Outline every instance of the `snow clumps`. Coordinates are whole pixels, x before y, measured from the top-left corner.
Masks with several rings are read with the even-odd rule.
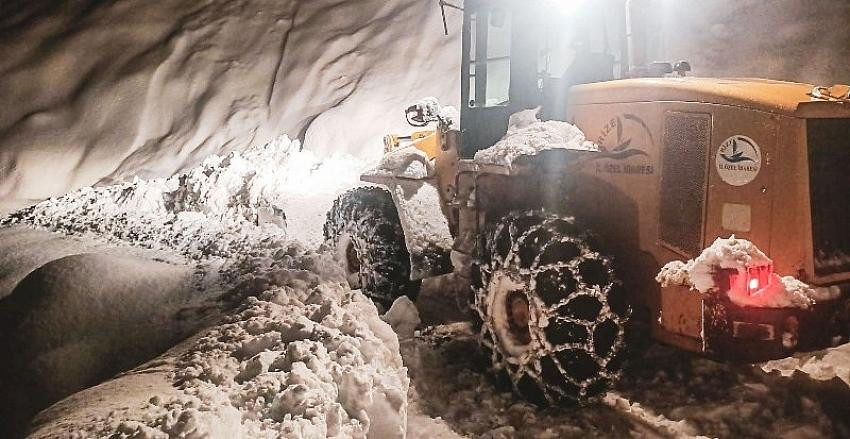
[[[35,437],[51,437],[58,429],[87,433],[83,437],[192,438],[401,438],[405,436],[409,380],[399,352],[399,342],[389,325],[380,319],[373,303],[358,291],[353,291],[303,270],[281,270],[269,277],[276,285],[246,301],[237,312],[210,329],[180,345],[159,359],[115,379],[117,385],[98,386],[104,390],[91,389],[60,403],[43,414],[51,421],[40,427]],[[150,390],[131,395],[137,402],[124,402],[116,407],[108,401],[127,397],[112,395],[141,380],[148,384],[135,386]],[[92,406],[110,405],[108,413],[93,411]]]
[[[833,382],[836,378],[843,382],[844,386],[850,387],[850,344],[844,344],[819,351],[802,353],[798,353],[790,357],[768,361],[759,366],[765,372],[777,372],[784,377],[791,377],[797,374],[802,374],[816,381]]]
[[[187,393],[196,395],[205,404],[231,406],[240,412],[242,437],[291,437],[296,438],[367,437],[403,437],[406,423],[406,397],[409,381],[399,353],[398,341],[391,328],[380,320],[373,304],[363,295],[332,284],[321,284],[308,289],[297,285],[274,288],[247,302],[245,309],[203,336],[192,350],[183,355],[175,379]]]
[[[413,338],[416,329],[422,322],[415,303],[406,296],[401,296],[394,301],[390,308],[381,318],[391,326],[401,340]]]
[[[688,261],[672,261],[662,267],[655,280],[663,287],[674,285],[686,286],[703,294],[712,293],[726,293],[730,300],[739,306],[774,308],[791,307],[808,308],[819,300],[828,300],[836,298],[840,291],[833,288],[814,288],[790,276],[781,277],[772,271],[769,275],[767,285],[748,295],[745,283],[747,268],[759,266],[772,266],[772,261],[750,241],[733,237],[727,238],[719,238],[696,258]],[[740,275],[737,282],[729,287],[729,291],[719,291],[720,287],[716,282],[717,276],[722,269],[734,270]]]
[[[434,176],[435,171],[433,161],[429,159],[426,153],[414,146],[406,146],[386,153],[376,167],[364,173],[366,177],[392,178],[394,177],[419,180]]]
[[[588,151],[599,151],[598,146],[592,142],[587,140],[583,132],[574,125],[565,122],[552,120],[543,122],[537,118],[538,108],[518,112],[510,116],[506,135],[498,142],[490,147],[476,152],[474,158],[475,163],[487,165],[498,165],[510,168],[520,156],[532,156],[546,150],[558,149]]]

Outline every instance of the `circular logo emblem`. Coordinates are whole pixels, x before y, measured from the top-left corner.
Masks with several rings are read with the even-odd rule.
[[[760,149],[756,143],[751,138],[741,135],[734,135],[725,140],[718,149],[715,159],[717,170],[722,180],[728,184],[735,186],[742,186],[748,184],[756,178],[760,170],[762,162],[762,158]]]

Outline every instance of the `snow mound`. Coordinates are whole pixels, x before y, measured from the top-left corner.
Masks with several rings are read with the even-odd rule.
[[[73,235],[92,236],[148,248],[176,250],[193,260],[211,256],[227,256],[240,252],[249,252],[259,241],[266,241],[269,247],[288,237],[286,212],[292,212],[296,218],[295,227],[289,228],[296,236],[313,245],[319,245],[325,211],[335,196],[356,181],[360,161],[346,156],[335,156],[322,160],[311,153],[300,151],[300,144],[284,136],[266,145],[222,156],[212,155],[197,167],[172,177],[147,180],[135,179],[131,182],[103,187],[86,187],[62,197],[53,198],[0,219],[0,225],[27,224]],[[309,201],[305,195],[309,190],[311,194]]]
[[[154,357],[199,329],[203,317],[195,318],[196,304],[205,296],[193,289],[193,271],[191,266],[170,264],[117,254],[79,254],[59,258],[40,267],[24,278],[9,296],[0,301],[0,333],[5,334],[0,343],[0,350],[15,353],[0,364],[0,393],[5,410],[0,410],[0,435],[26,421],[40,410],[73,393],[98,383]]]
[[[94,388],[61,402],[39,416],[47,420],[32,437],[49,437],[59,429],[96,437],[129,437],[288,438],[362,437],[383,438],[403,437],[406,426],[407,394],[409,382],[399,351],[398,340],[390,327],[379,318],[376,308],[365,296],[334,283],[324,283],[314,274],[300,270],[279,270],[266,278],[275,285],[257,296],[248,299],[238,312],[199,336],[180,345],[158,360],[116,380],[138,380],[165,367],[173,389],[164,393],[152,382],[149,392],[132,395],[137,401],[112,408],[105,416],[93,406],[109,406],[110,394]],[[121,386],[106,387],[120,393]]]
[[[665,265],[655,279],[663,286],[672,285],[689,285],[704,294],[715,287],[713,275],[720,268],[742,270],[748,266],[772,264],[772,261],[751,242],[743,239],[736,239],[734,235],[727,239],[718,238],[696,258],[687,262],[673,261]]]
[[[808,308],[817,301],[836,299],[841,291],[835,288],[814,288],[790,276],[781,276],[771,272],[766,286],[752,294],[746,294],[746,276],[747,268],[757,266],[772,266],[772,261],[750,241],[736,238],[733,234],[730,238],[718,238],[696,258],[688,261],[672,261],[662,267],[655,280],[663,287],[674,285],[683,285],[704,294],[711,293],[726,293],[732,302],[740,306],[775,308],[788,307]],[[721,287],[716,284],[716,277],[722,269],[734,270],[740,275],[737,282],[729,287],[729,291],[718,291]]]
[[[599,151],[598,146],[587,140],[583,132],[575,126],[566,122],[558,121],[540,121],[537,117],[538,108],[518,112],[510,116],[507,133],[501,140],[492,146],[475,153],[474,160],[478,164],[506,166],[510,168],[519,157],[526,156],[532,156],[546,150],[559,149],[589,151]]]

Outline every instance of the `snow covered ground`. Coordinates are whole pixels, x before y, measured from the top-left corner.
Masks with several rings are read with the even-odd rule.
[[[27,208],[3,219],[4,274],[3,309],[7,315],[3,333],[17,335],[3,342],[8,350],[25,354],[3,374],[5,401],[33,399],[29,393],[43,390],[28,409],[37,409],[123,369],[145,362],[201,327],[217,322],[235,306],[243,310],[227,324],[211,329],[202,346],[187,344],[179,355],[202,357],[182,361],[169,372],[172,384],[187,382],[186,374],[203,367],[237,371],[226,382],[241,388],[247,379],[241,368],[254,368],[268,357],[245,356],[243,345],[274,331],[236,328],[238,316],[245,316],[245,325],[254,325],[263,311],[270,325],[303,327],[311,317],[328,327],[329,346],[314,348],[307,343],[318,331],[288,331],[278,343],[281,355],[307,355],[296,349],[343,350],[337,355],[318,352],[321,370],[329,370],[328,362],[367,367],[375,376],[344,371],[333,377],[326,374],[307,383],[308,388],[345,387],[334,380],[353,380],[347,394],[310,396],[312,400],[339,399],[345,408],[327,408],[333,425],[322,427],[352,434],[369,430],[368,407],[390,404],[398,415],[373,419],[371,431],[404,425],[406,380],[391,330],[377,318],[377,310],[359,294],[341,288],[342,272],[329,255],[305,249],[320,243],[324,213],[339,192],[355,184],[359,162],[349,157],[327,157],[320,163],[311,153],[300,151],[299,144],[283,138],[266,146],[210,158],[189,172],[172,177],[97,188],[88,188]],[[76,427],[62,427],[104,434],[116,423],[147,420],[163,431],[177,428],[143,408],[98,424],[75,407],[61,406]],[[386,395],[372,398],[374,383],[386,375],[384,368],[395,368]],[[253,418],[270,419],[297,406],[298,401]],[[206,424],[215,427],[230,409],[218,407]],[[272,371],[280,376],[300,367],[289,364]],[[367,358],[341,358],[362,347]],[[299,421],[274,428],[304,430]],[[65,237],[28,229],[27,225],[62,233]],[[261,433],[265,427],[244,425],[245,432]],[[157,334],[168,334],[170,342],[156,344]],[[348,330],[354,346],[338,340]],[[6,429],[14,413],[5,409]],[[94,391],[95,398],[111,400],[103,392]],[[351,414],[353,421],[340,418],[338,411]],[[42,387],[19,386],[15,382],[36,383]],[[225,401],[232,388],[219,390]],[[136,349],[120,349],[120,340]],[[256,353],[276,347],[261,345]],[[225,385],[215,377],[212,387]],[[247,339],[232,338],[234,330]],[[381,334],[366,341],[370,331]],[[157,376],[140,371],[136,377]],[[96,406],[90,399],[81,408]],[[303,192],[309,188],[311,196],[307,201]],[[54,434],[50,423],[42,428]],[[133,396],[121,395],[120,402]]]
[[[802,438],[846,437],[849,431],[846,417],[849,397],[845,386],[828,393],[819,388],[801,386],[798,382],[762,373],[758,367],[720,363],[656,345],[651,347],[645,356],[628,367],[623,379],[601,404],[586,407],[537,409],[511,394],[509,385],[495,382],[485,373],[486,359],[475,354],[475,342],[468,327],[461,323],[430,328],[415,339],[402,342],[402,353],[410,370],[411,386],[417,393],[412,405],[425,414],[440,418],[455,432],[469,437],[490,438],[532,437],[537,438],[588,437],[779,437]]]
[[[22,352],[23,361],[2,376],[25,384],[13,389],[18,396],[29,396],[35,381],[44,390],[39,413],[31,425],[32,437],[279,437],[410,437],[414,438],[613,437],[837,437],[850,435],[846,346],[758,366],[723,364],[655,345],[629,366],[621,383],[598,404],[586,407],[539,409],[515,397],[506,385],[491,378],[466,321],[458,284],[449,276],[428,280],[416,306],[402,299],[384,316],[358,292],[346,287],[340,263],[320,245],[323,214],[337,193],[355,184],[360,162],[343,155],[322,157],[300,150],[298,143],[282,138],[267,145],[211,158],[178,176],[79,190],[0,218],[0,295],[8,316],[4,334],[21,334],[3,341],[5,352]],[[133,368],[99,384],[94,384],[126,368]],[[9,407],[9,392],[4,392],[3,407]]]

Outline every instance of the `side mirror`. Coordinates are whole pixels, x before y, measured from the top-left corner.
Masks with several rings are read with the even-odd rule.
[[[673,68],[673,72],[674,71],[681,77],[687,76],[686,75],[686,73],[691,71],[691,66],[689,62],[687,61],[682,60],[682,61],[677,62]]]

